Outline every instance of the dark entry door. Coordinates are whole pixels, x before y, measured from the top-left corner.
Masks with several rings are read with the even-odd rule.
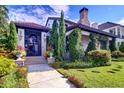
[[[27,56],[41,56],[41,32],[40,32],[36,30],[34,30],[26,29],[25,34],[25,47],[27,52]]]

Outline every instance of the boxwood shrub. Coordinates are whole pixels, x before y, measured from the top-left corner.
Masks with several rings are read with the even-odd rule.
[[[117,58],[124,57],[124,53],[120,51],[114,51],[113,53],[112,51],[112,56],[113,58]]]
[[[11,59],[3,58],[5,57],[0,57],[0,77],[4,76],[13,72],[16,71],[16,66],[15,62]]]
[[[90,62],[85,62],[78,60],[76,60],[72,62],[69,62],[65,61],[67,62],[62,62],[61,65],[62,68],[67,69],[71,68],[75,69],[80,68],[87,68],[92,67],[92,63]]]
[[[88,56],[90,60],[91,61],[93,66],[102,66],[111,65],[111,55],[110,51],[104,50],[94,50],[89,52],[88,51]]]

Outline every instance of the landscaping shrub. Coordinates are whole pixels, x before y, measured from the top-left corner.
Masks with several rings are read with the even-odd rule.
[[[96,50],[88,52],[88,56],[94,67],[95,66],[100,66],[111,65],[111,55],[110,51],[104,50]]]
[[[0,50],[0,57],[3,57],[11,59],[16,59],[17,58],[15,53],[13,52],[14,51],[10,52],[6,50]]]
[[[53,63],[52,63],[49,65],[56,69],[60,68],[61,66],[61,62],[55,62]]]
[[[113,52],[112,53],[112,57],[117,58],[124,57],[124,53],[120,51],[115,51]]]
[[[84,62],[77,60],[74,62],[62,62],[61,67],[65,69],[74,68],[85,68],[92,67],[92,63],[88,62]]]
[[[71,77],[68,77],[68,80],[72,83],[78,88],[80,88],[84,87],[84,82],[73,76],[69,76]]]
[[[124,43],[123,41],[119,47],[119,50],[122,52],[124,52]]]
[[[15,71],[16,69],[16,65],[14,61],[13,60],[2,57],[0,57],[0,77],[4,76],[5,75],[9,74]]]
[[[80,33],[82,33],[80,29],[77,28],[75,29],[74,30],[69,36],[69,49],[70,57],[71,61],[79,60],[80,59],[81,60],[83,58],[84,54],[84,52],[82,44],[82,34]]]
[[[28,71],[26,67],[18,67],[16,71],[16,73],[18,76],[19,77],[27,77],[27,73]]]
[[[97,48],[96,43],[97,45],[97,39],[98,39],[96,34],[92,33],[91,33],[89,37],[90,40],[88,44],[87,48],[85,52],[85,54],[86,56],[89,51],[96,50]]]
[[[23,67],[19,67],[15,70],[17,71],[13,73],[11,73],[0,78],[0,88],[26,88],[30,86],[28,86],[27,77],[27,68]]]
[[[14,73],[10,73],[12,74],[9,74],[5,76],[0,78],[0,88],[14,88],[17,83],[18,80],[17,79],[15,74]]]

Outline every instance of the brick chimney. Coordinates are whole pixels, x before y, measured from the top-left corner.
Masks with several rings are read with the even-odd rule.
[[[88,9],[84,7],[84,8],[79,11],[80,15],[80,18],[79,23],[83,24],[84,25],[90,26],[90,23],[88,19]]]

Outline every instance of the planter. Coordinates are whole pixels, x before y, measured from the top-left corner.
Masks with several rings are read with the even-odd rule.
[[[21,56],[22,58],[22,54],[20,53],[15,56],[17,56],[17,60],[22,60]]]
[[[55,62],[55,58],[54,57],[51,57],[47,58],[48,65],[49,64]]]

